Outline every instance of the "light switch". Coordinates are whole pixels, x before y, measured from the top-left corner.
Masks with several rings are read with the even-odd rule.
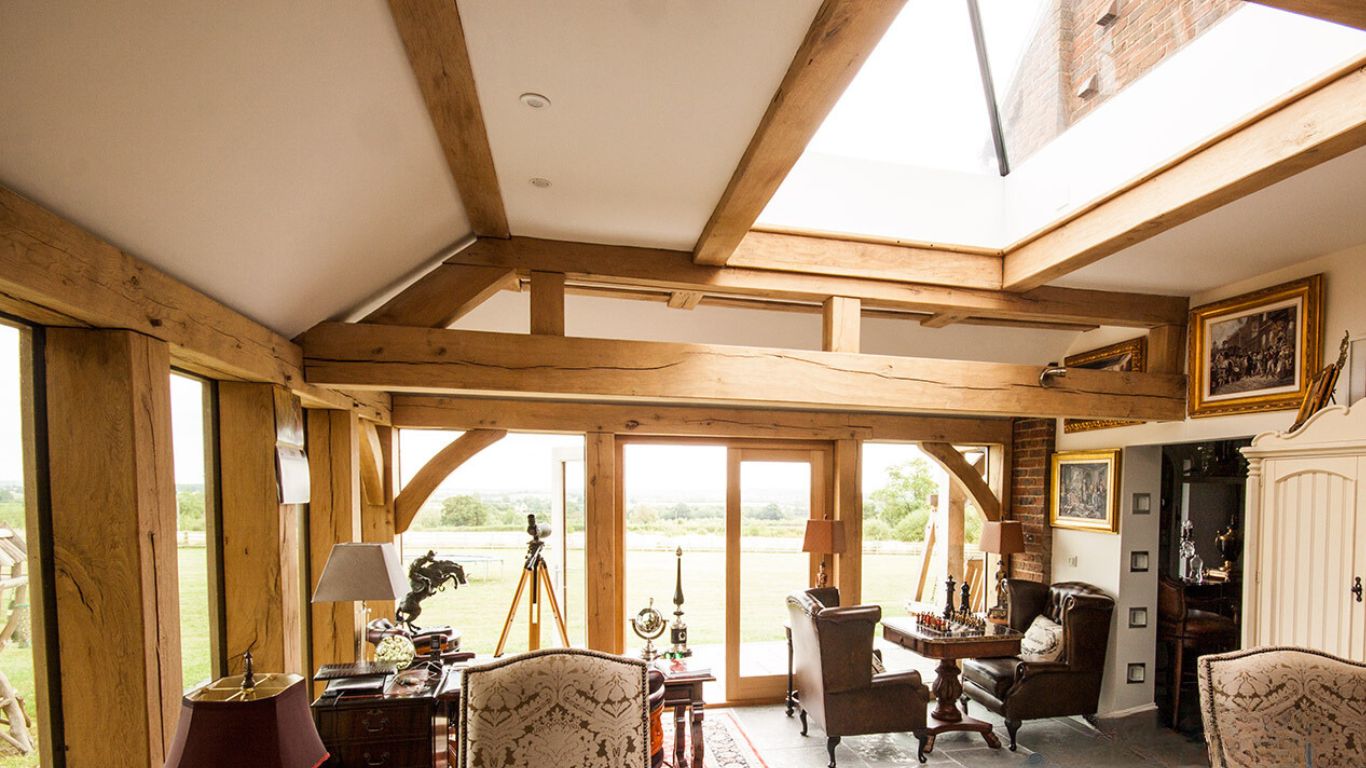
[[[1077,567],[1079,562],[1078,556],[1074,555],[1067,558],[1067,564],[1072,567]]]

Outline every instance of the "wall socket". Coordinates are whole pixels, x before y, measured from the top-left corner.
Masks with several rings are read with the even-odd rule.
[[[1073,567],[1077,567],[1079,562],[1078,556],[1074,555],[1068,557],[1066,561],[1068,566]]]

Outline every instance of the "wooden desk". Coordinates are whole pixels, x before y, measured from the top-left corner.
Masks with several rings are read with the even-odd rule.
[[[962,694],[958,659],[968,658],[1013,656],[1019,653],[1022,634],[998,625],[988,624],[984,635],[959,636],[920,630],[912,617],[897,617],[882,619],[884,638],[927,658],[938,659],[937,676],[932,688],[937,700],[937,707],[929,713],[924,751],[932,752],[936,735],[943,732],[964,731],[980,733],[990,748],[1000,749],[1000,740],[994,735],[992,725],[968,716],[958,708],[958,702]]]
[[[705,706],[703,696],[703,684],[717,680],[709,671],[694,672],[686,669],[686,660],[659,660],[654,667],[665,675],[664,707],[674,711],[674,765],[678,768],[685,768],[690,765],[694,768],[701,768],[705,765],[704,758],[705,752],[703,726]],[[692,751],[691,764],[686,757],[684,733],[690,736]],[[689,710],[691,711],[691,726],[687,723]]]
[[[411,687],[399,686],[392,682],[379,694],[320,697],[312,705],[314,719],[323,742],[333,757],[325,764],[328,768],[442,768],[447,765],[447,743],[454,724],[450,716],[451,685],[455,685],[454,696],[458,703],[459,669],[446,668],[426,685]]]

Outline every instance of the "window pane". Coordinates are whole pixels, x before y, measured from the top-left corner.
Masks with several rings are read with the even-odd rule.
[[[584,600],[584,492],[583,437],[578,435],[512,434],[484,449],[449,476],[420,509],[410,529],[399,538],[405,567],[428,551],[463,565],[469,582],[462,587],[448,587],[422,603],[419,627],[448,625],[462,633],[462,650],[493,653],[524,569],[528,549],[527,514],[536,514],[537,522],[552,527],[543,552],[565,618],[571,644],[585,643]],[[441,449],[460,436],[458,432],[431,430],[399,430],[399,474],[403,486]],[[513,621],[505,653],[524,652],[528,647],[529,592],[524,594]],[[557,647],[561,643],[547,602],[542,604],[541,647]]]
[[[927,527],[934,513],[931,497],[945,493],[948,481],[946,473],[912,444],[870,443],[863,446],[863,603],[881,605],[885,616],[905,616],[907,601],[915,599],[923,561]],[[928,601],[943,591],[938,576],[946,564],[932,562],[926,581],[923,599]]]
[[[208,554],[206,535],[205,434],[206,384],[200,380],[172,373],[171,380],[171,414],[177,508],[177,536],[183,685],[188,690],[210,680],[213,674],[211,635],[209,615],[211,603],[208,586]]]

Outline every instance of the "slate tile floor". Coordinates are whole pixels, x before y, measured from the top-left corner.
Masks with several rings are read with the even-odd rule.
[[[1209,766],[1204,744],[1161,726],[1154,710],[1122,718],[1100,720],[1098,730],[1079,718],[1060,718],[1026,722],[1019,735],[1019,750],[1012,753],[1008,749],[992,750],[976,734],[954,733],[939,735],[927,766],[950,768],[985,766],[1054,766],[1070,768],[1185,768]],[[801,737],[798,719],[786,717],[784,706],[739,707],[732,710],[769,768],[824,768],[828,763],[824,734],[813,726],[808,737]],[[908,768],[916,765],[917,740],[909,733],[845,738],[835,752],[840,768]],[[976,707],[972,714],[994,724],[1004,743],[1008,741],[1001,719]]]
[[[1019,733],[1017,752],[989,749],[977,733],[947,733],[939,736],[926,766],[975,768],[979,766],[1055,766],[1062,768],[1208,768],[1206,743],[1197,736],[1184,735],[1163,726],[1155,709],[1121,718],[1103,718],[1096,729],[1080,718],[1058,718],[1025,722]],[[812,724],[809,737],[801,737],[798,718],[788,718],[782,705],[734,708],[740,723],[769,768],[825,768],[828,763],[824,733]],[[917,741],[910,733],[845,738],[837,749],[836,756],[840,768],[911,768],[917,765]],[[927,684],[934,680],[934,663],[878,639],[875,646],[882,650],[888,669],[918,668]],[[971,715],[992,723],[1004,745],[1009,741],[1002,719],[979,706],[972,706]]]

